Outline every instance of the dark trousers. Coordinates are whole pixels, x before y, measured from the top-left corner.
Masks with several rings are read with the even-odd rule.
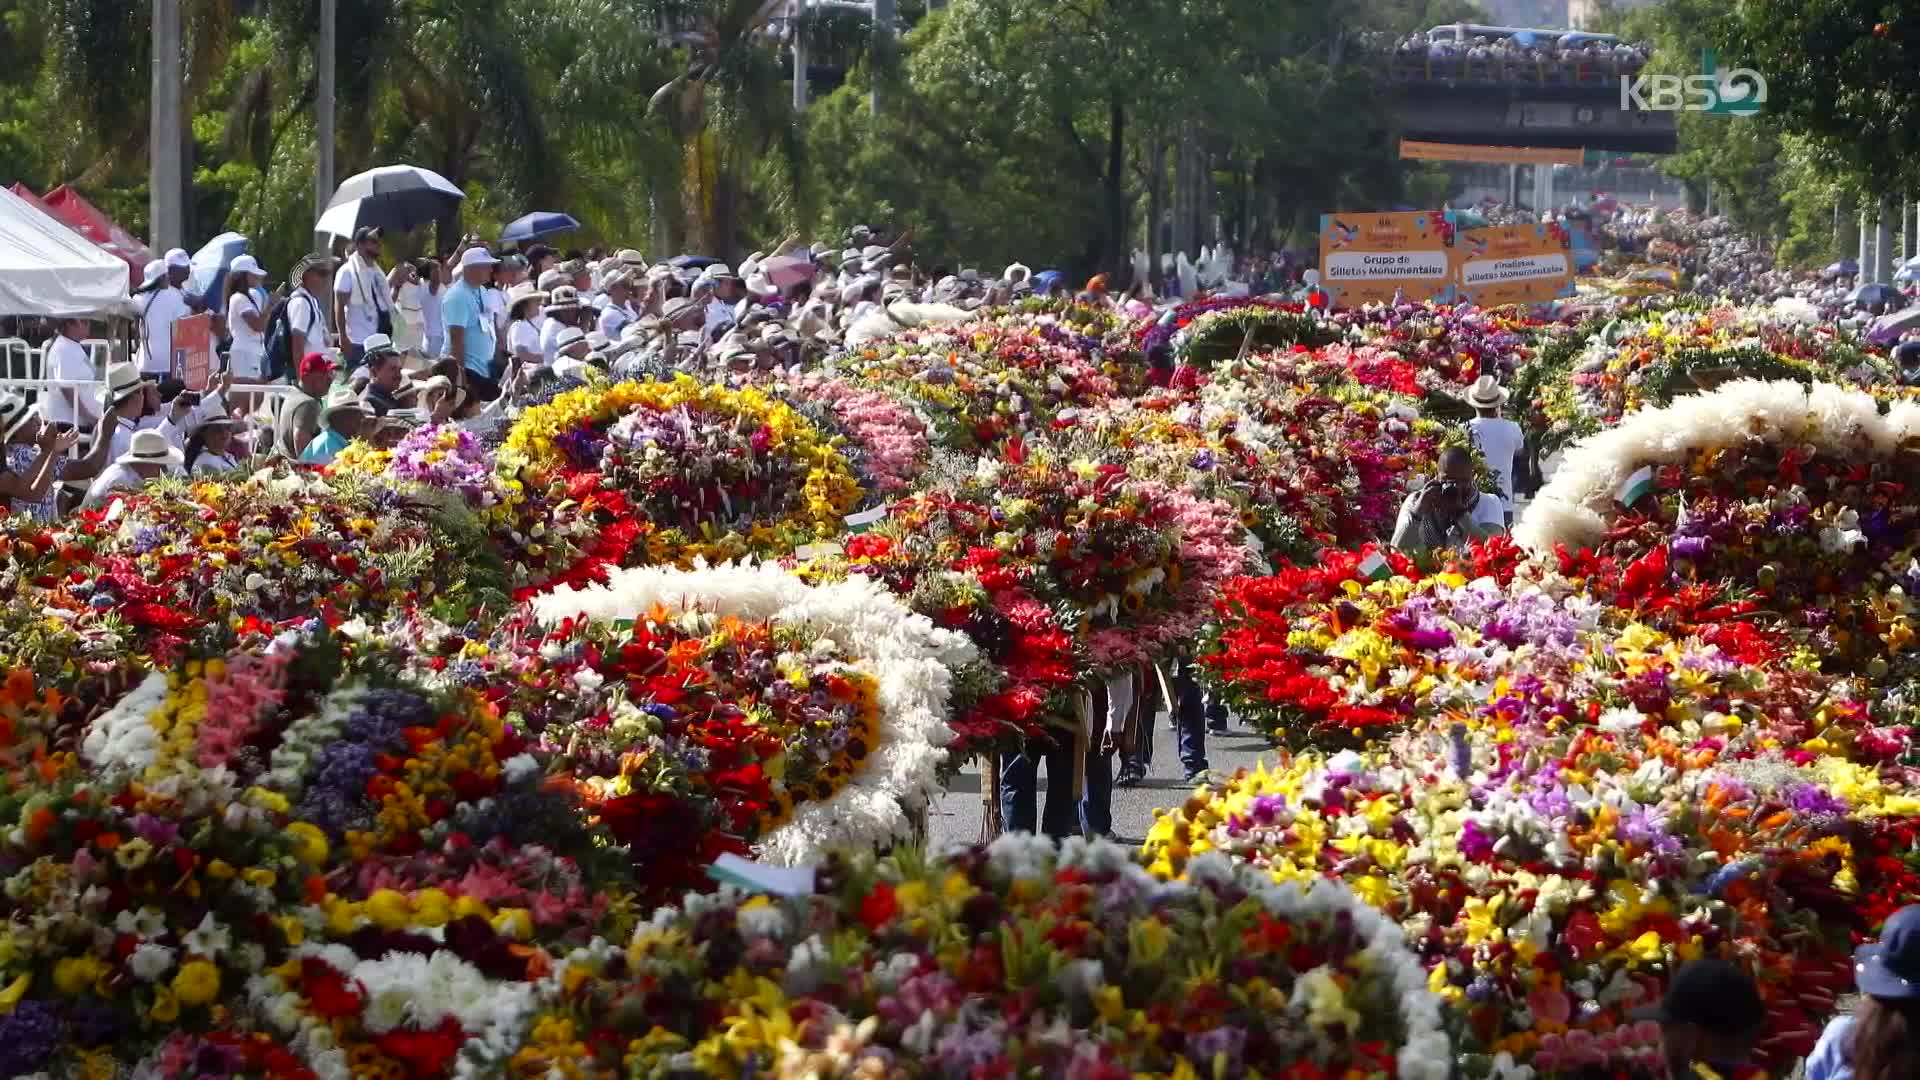
[[[1179,662],[1172,689],[1175,699],[1174,718],[1178,750],[1183,766],[1189,774],[1209,769],[1206,754],[1206,733],[1209,722],[1225,722],[1225,707],[1204,693],[1195,675],[1195,663],[1190,659],[1183,658]]]
[[[999,796],[1005,831],[1042,832],[1057,839],[1080,832],[1073,792],[1074,763],[1072,735],[1061,733],[1050,739],[1029,739],[1022,753],[1002,759]],[[1038,806],[1038,777],[1042,761],[1046,766],[1048,788],[1043,812]]]

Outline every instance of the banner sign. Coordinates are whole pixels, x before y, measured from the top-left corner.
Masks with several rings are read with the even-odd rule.
[[[172,375],[183,382],[188,391],[204,392],[211,382],[213,352],[211,315],[207,312],[175,320],[171,325]]]
[[[1573,237],[1559,222],[1464,229],[1453,211],[1322,215],[1319,275],[1334,308],[1355,308],[1371,303],[1392,303],[1397,295],[1407,302],[1470,303],[1485,307],[1546,302],[1575,295]]]
[[[1460,295],[1466,300],[1483,307],[1547,302],[1574,294],[1574,264],[1569,233],[1555,222],[1461,230],[1455,250]]]
[[[1450,302],[1454,299],[1455,285],[1452,254],[1453,226],[1437,211],[1321,215],[1319,273],[1334,307],[1356,307],[1372,302],[1392,302],[1397,294],[1410,301]]]
[[[1535,165],[1581,165],[1587,159],[1584,149],[1561,149],[1438,143],[1413,140],[1401,140],[1399,157],[1404,160],[1425,160],[1496,164]]]

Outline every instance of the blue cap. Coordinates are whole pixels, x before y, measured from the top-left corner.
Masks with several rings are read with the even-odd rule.
[[[1860,991],[1877,998],[1900,1000],[1920,999],[1920,905],[1909,905],[1898,910],[1885,921],[1878,941],[1861,946],[1855,953],[1855,970],[1856,984]]]

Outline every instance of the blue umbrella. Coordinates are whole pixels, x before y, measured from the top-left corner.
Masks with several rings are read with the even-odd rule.
[[[1045,270],[1033,276],[1034,285],[1043,289],[1050,289],[1064,280],[1064,275],[1058,270]]]
[[[1835,262],[1826,267],[1824,273],[1830,276],[1858,276],[1859,267],[1856,260],[1849,258]]]
[[[1920,281],[1920,256],[1915,256],[1902,264],[1893,276],[1897,282],[1907,282]]]
[[[676,269],[685,270],[699,270],[719,262],[720,260],[711,257],[687,254],[683,254],[668,261],[668,265]]]
[[[190,295],[199,297],[212,309],[225,310],[223,291],[229,265],[234,258],[248,250],[250,242],[248,237],[238,232],[225,232],[208,241],[193,257],[191,273],[185,291]]]
[[[500,237],[502,243],[520,243],[580,228],[578,221],[564,212],[537,211],[523,216],[505,226]]]

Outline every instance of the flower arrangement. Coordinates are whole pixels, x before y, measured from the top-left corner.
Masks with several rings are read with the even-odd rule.
[[[1914,638],[1908,577],[1920,516],[1906,485],[1908,440],[1920,431],[1920,410],[1902,404],[1883,416],[1872,396],[1832,385],[1744,381],[1683,398],[1667,409],[1643,411],[1580,445],[1519,524],[1517,539],[1537,550],[1592,548],[1591,556],[1620,568],[1617,574],[1598,576],[1615,604],[1659,607],[1664,618],[1739,623],[1746,633],[1833,671],[1861,671],[1900,655]]]
[[[504,597],[504,583],[479,534],[451,530],[448,522],[415,512],[407,497],[388,489],[301,471],[268,471],[238,480],[163,481],[107,507],[78,513],[51,527],[22,523],[0,554],[0,661],[49,673],[90,662],[115,663],[130,653],[167,659],[194,640],[242,629],[271,631],[414,603],[460,613]]]
[[[974,649],[962,635],[915,616],[869,578],[811,586],[772,564],[679,570],[653,568],[615,571],[604,586],[558,591],[533,602],[536,615],[559,632],[542,642],[540,652],[558,652],[555,674],[567,674],[569,650],[587,653],[558,690],[592,692],[593,699],[562,702],[574,717],[548,715],[533,722],[542,744],[557,755],[570,786],[630,845],[644,829],[656,843],[709,852],[754,850],[780,863],[805,864],[832,847],[869,846],[907,835],[908,813],[939,791],[935,771],[950,735],[946,723],[954,670],[973,663]],[[618,634],[563,645],[581,621],[620,626]],[[675,813],[684,829],[662,830],[656,819],[670,800],[697,804]],[[707,844],[701,832],[726,834]]]
[[[1450,1074],[1449,1042],[1423,974],[1388,922],[1334,882],[1281,886],[1215,856],[1197,859],[1188,884],[1157,883],[1108,841],[1052,841],[1023,833],[933,859],[915,852],[829,859],[815,870],[815,891],[791,897],[746,896],[732,890],[658,910],[623,953],[576,952],[568,961],[586,972],[539,1020],[555,1038],[583,1043],[603,1066],[649,1073],[687,1068],[707,1075],[1062,1076],[1201,1075],[1204,1069],[1293,1079],[1362,1074],[1440,1080]],[[532,1047],[521,1060],[531,1071],[543,1068],[557,1056]]]
[[[1771,1014],[1762,1055],[1768,1063],[1790,1062],[1808,1051],[1848,976],[1852,944],[1920,885],[1907,861],[1879,854],[1912,835],[1920,800],[1885,782],[1857,700],[1842,700],[1777,668],[1766,685],[1728,695],[1746,677],[1724,659],[1696,705],[1682,687],[1700,673],[1688,651],[1629,628],[1616,639],[1616,654],[1635,657],[1612,677],[1616,694],[1564,691],[1525,672],[1499,675],[1490,702],[1434,712],[1400,736],[1365,752],[1290,757],[1207,791],[1156,822],[1146,844],[1155,874],[1175,878],[1202,853],[1225,852],[1287,881],[1336,877],[1398,922],[1429,970],[1429,984],[1463,1018],[1468,1076],[1511,1076],[1524,1065],[1544,1073],[1604,1067],[1636,1076],[1657,1054],[1657,1034],[1630,1021],[1633,1007],[1655,1000],[1676,965],[1706,953],[1741,958],[1759,979]]]
[[[0,956],[7,1071],[88,1074],[203,1075],[206,1068],[248,1069],[264,1075],[342,1077],[388,1071],[442,1077],[460,1052],[482,1061],[493,1044],[519,1045],[522,1013],[547,962],[545,948],[598,923],[619,891],[618,878],[587,879],[579,866],[541,846],[552,839],[590,851],[606,845],[539,786],[539,768],[490,708],[468,692],[430,693],[378,666],[350,669],[336,642],[287,638],[133,677],[117,699],[66,699],[56,690],[28,694],[24,672],[8,680],[8,712],[34,720],[33,784],[2,795],[5,947]],[[45,748],[72,744],[71,719],[85,711],[77,752]]]
[[[864,496],[845,458],[832,440],[788,405],[754,388],[735,390],[700,383],[683,376],[666,383],[628,383],[580,388],[524,411],[500,451],[500,469],[521,486],[509,486],[508,509],[523,536],[544,523],[533,512],[559,509],[592,525],[571,530],[592,541],[548,587],[598,580],[610,569],[625,565],[691,565],[696,559],[723,560],[758,553],[781,553],[800,543],[838,535],[844,517]],[[544,500],[524,499],[529,491],[544,493]]]
[[[908,395],[928,420],[937,446],[968,452],[995,447],[1011,438],[1048,429],[1062,413],[1096,403],[1114,393],[1114,383],[1061,327],[970,322],[916,328],[880,339],[834,359],[834,370],[877,389]]]

